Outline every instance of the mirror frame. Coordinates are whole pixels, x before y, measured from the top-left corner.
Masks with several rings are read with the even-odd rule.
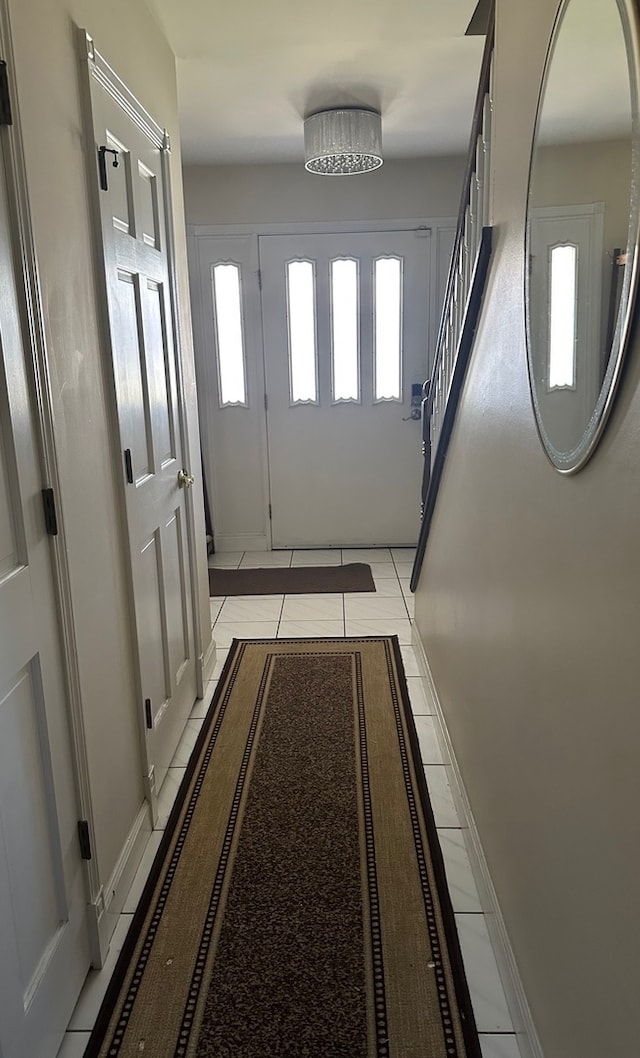
[[[570,475],[582,469],[594,453],[603,433],[614,402],[631,336],[640,270],[640,115],[639,111],[640,53],[640,15],[635,0],[608,0],[616,5],[620,16],[625,46],[631,99],[631,168],[629,221],[627,249],[632,251],[632,265],[625,272],[611,350],[596,404],[579,442],[571,451],[563,452],[555,447],[545,428],[538,400],[533,364],[530,319],[530,280],[529,275],[531,187],[538,134],[550,68],[565,12],[572,0],[562,0],[556,15],[548,47],[537,105],[528,172],[525,226],[525,263],[524,274],[525,330],[529,387],[539,438],[551,463],[561,474]]]

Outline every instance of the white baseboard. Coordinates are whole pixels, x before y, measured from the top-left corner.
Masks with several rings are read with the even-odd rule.
[[[457,761],[425,650],[416,626],[412,627],[412,644],[425,685],[426,694],[433,706],[438,728],[438,736],[451,763],[448,776],[461,823],[470,863],[495,955],[508,1007],[517,1036],[522,1058],[544,1058],[540,1040],[537,1034],[500,907],[480,838]]]
[[[215,548],[216,552],[266,551],[270,548],[265,534],[253,533],[216,533],[214,538]]]
[[[206,684],[212,677],[212,673],[215,666],[217,652],[215,639],[212,637],[204,657],[202,669],[203,673],[204,691],[206,695]]]
[[[111,938],[152,831],[152,821],[148,802],[144,801],[138,813],[110,878],[100,891],[98,899],[89,906],[89,919],[92,965],[97,969],[101,968],[108,952]]]

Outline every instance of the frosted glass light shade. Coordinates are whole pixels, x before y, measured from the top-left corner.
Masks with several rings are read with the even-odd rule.
[[[326,175],[353,175],[375,170],[383,164],[381,149],[381,115],[375,111],[351,108],[322,111],[306,118],[304,124],[305,150],[305,168],[311,172]]]

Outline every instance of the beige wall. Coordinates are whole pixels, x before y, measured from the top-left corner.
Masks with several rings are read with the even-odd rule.
[[[484,310],[434,518],[416,601],[416,614],[546,1058],[629,1058],[637,1054],[640,923],[637,906],[640,853],[638,810],[640,800],[638,654],[640,559],[637,528],[640,518],[640,342],[636,338],[611,422],[590,464],[574,477],[564,478],[548,464],[537,435],[529,397],[524,336],[523,249],[528,162],[539,83],[558,0],[498,0],[493,163],[495,243]]]
[[[347,178],[325,178],[306,172],[302,164],[263,165],[187,166],[184,171],[185,210],[188,224],[202,225],[387,220],[406,218],[457,216],[466,158],[391,160],[373,173]]]
[[[174,57],[143,3],[121,0],[9,0],[34,233],[41,281],[55,413],[56,438],[62,474],[62,505],[67,531],[97,842],[96,852],[101,880],[109,879],[143,799],[136,696],[124,561],[125,545],[118,512],[119,498],[109,427],[110,402],[100,342],[81,109],[76,24],[93,34],[97,46],[155,118],[168,126],[174,147],[173,170],[183,325],[186,348],[191,350],[182,208]],[[196,415],[192,357],[187,355],[186,384],[197,460]],[[211,630],[205,581],[200,607],[205,615],[205,633]]]
[[[535,153],[535,193],[531,203],[538,207],[587,204],[597,202],[604,203],[604,251],[626,245],[629,220],[629,190],[631,175],[631,150],[629,141],[614,140],[612,141],[548,146]]]

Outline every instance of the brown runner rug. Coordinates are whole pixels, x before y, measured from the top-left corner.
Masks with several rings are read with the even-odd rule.
[[[429,804],[396,636],[355,639],[234,640],[210,711],[204,723],[155,862],[86,1051],[86,1057],[213,1058],[481,1058],[432,812]]]
[[[362,562],[342,565],[309,567],[281,567],[233,569],[209,568],[210,596],[334,593],[372,592],[376,590],[370,566]]]

